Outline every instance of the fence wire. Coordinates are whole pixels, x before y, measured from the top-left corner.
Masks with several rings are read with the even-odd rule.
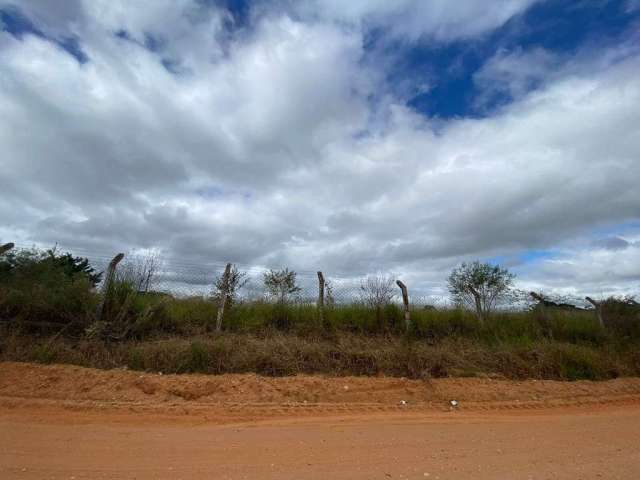
[[[118,277],[132,282],[139,291],[160,293],[182,298],[191,297],[211,297],[215,294],[214,283],[223,273],[226,263],[222,262],[189,262],[164,257],[157,252],[127,254],[117,268]],[[387,303],[401,304],[402,300],[401,290],[395,283],[396,277],[390,274],[362,275],[350,277],[335,275],[324,271],[325,282],[325,302],[340,305],[367,302],[371,294],[370,279],[385,283],[382,294],[387,296]],[[270,269],[264,267],[238,264],[237,268],[243,274],[245,282],[236,292],[238,301],[272,301],[273,297],[265,286],[264,277]],[[297,270],[295,280],[297,291],[286,296],[289,302],[303,304],[316,304],[319,290],[317,272]],[[409,301],[413,308],[429,308],[434,307],[438,309],[452,308],[456,306],[447,294],[424,294],[408,285],[409,291]],[[96,272],[105,272],[114,255],[77,249],[67,249],[56,247],[59,253],[69,252],[75,256],[87,258]],[[530,308],[534,303],[527,292],[516,290],[496,307],[500,310],[521,310]],[[549,293],[545,297],[555,302],[572,304],[582,308],[588,307],[583,298]],[[16,245],[15,250],[33,249],[32,245]]]
[[[128,255],[117,268],[118,276],[132,281],[140,291],[165,293],[177,297],[209,297],[215,295],[214,282],[223,275],[225,264],[185,264],[173,261],[162,261],[152,266],[153,270],[149,276],[149,257]],[[339,305],[363,302],[367,301],[366,283],[368,276],[350,278],[333,277],[328,273],[324,273],[326,283],[324,291],[325,302]],[[272,301],[274,297],[265,285],[264,278],[270,269],[262,267],[235,265],[243,275],[243,284],[236,292],[239,301]],[[305,304],[317,304],[319,290],[317,272],[296,272],[295,281],[297,291],[287,294],[287,300],[292,303]],[[430,305],[442,308],[450,305],[449,298],[437,295],[412,295],[411,304],[422,306]],[[402,301],[400,289],[395,285],[395,278],[389,275],[381,275],[389,284],[388,298],[391,303],[398,303]],[[90,262],[98,272],[105,271],[111,258],[105,257],[92,257]]]

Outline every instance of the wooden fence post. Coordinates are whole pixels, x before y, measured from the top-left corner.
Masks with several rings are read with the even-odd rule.
[[[531,291],[529,294],[533,299],[539,302],[539,306],[544,310],[546,300],[539,294],[535,292]]]
[[[601,327],[602,328],[604,329],[605,327],[602,314],[602,302],[598,302],[587,296],[585,300],[592,304],[595,308],[595,310],[596,316]]]
[[[318,271],[317,273],[319,285],[318,301],[317,306],[319,314],[320,324],[324,326],[324,300],[325,280],[322,272]]]
[[[223,286],[221,294],[222,298],[220,299],[217,313],[216,328],[216,332],[221,332],[224,313],[230,286],[231,263],[227,263],[224,272],[222,280]]]
[[[117,265],[124,257],[124,253],[119,253],[112,259],[108,266],[101,290],[101,300],[98,306],[97,313],[97,319],[101,321],[107,301],[108,296],[111,288],[112,283],[114,279]]]
[[[410,315],[409,302],[408,291],[406,285],[401,281],[397,279],[396,283],[402,292],[402,296],[404,307],[404,312],[405,328],[408,333],[411,324]]]
[[[3,245],[0,245],[0,255],[1,255],[7,252],[13,248],[14,248],[14,243],[7,243]]]

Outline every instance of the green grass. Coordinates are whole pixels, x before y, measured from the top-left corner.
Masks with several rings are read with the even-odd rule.
[[[223,333],[214,333],[218,305],[210,299],[200,297],[178,298],[156,293],[139,295],[127,283],[118,284],[99,323],[96,316],[99,297],[82,278],[65,276],[45,265],[36,264],[18,275],[0,281],[0,358],[6,360],[68,363],[100,368],[128,367],[134,369],[176,373],[199,372],[212,374],[253,372],[268,375],[291,375],[301,373],[315,373],[335,375],[387,375],[420,378],[451,376],[496,375],[508,378],[592,379],[596,380],[640,374],[640,320],[636,306],[611,305],[612,320],[607,329],[601,328],[594,313],[586,311],[558,311],[496,312],[482,324],[470,311],[412,309],[412,323],[409,332],[404,331],[403,311],[396,305],[389,305],[377,311],[357,303],[327,307],[323,322],[316,307],[308,304],[276,304],[264,302],[240,302],[228,307],[223,322]]]
[[[603,380],[623,376],[632,376],[640,374],[640,356],[637,349],[610,345],[603,346],[583,345],[547,340],[531,344],[503,343],[488,344],[464,338],[449,338],[434,344],[398,337],[372,336],[344,333],[333,339],[320,339],[267,330],[264,334],[230,333],[192,337],[173,337],[155,340],[106,343],[84,340],[38,338],[10,335],[0,338],[0,360],[66,363],[97,368],[127,367],[136,370],[170,373],[255,373],[272,376],[301,374],[354,375],[383,375],[415,378],[460,377],[493,375],[504,378],[517,379]]]

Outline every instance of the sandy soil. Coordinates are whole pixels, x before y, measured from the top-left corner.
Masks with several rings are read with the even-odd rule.
[[[488,379],[447,379],[428,381],[382,378],[330,378],[307,376],[284,378],[267,378],[251,375],[202,376],[198,375],[170,376],[117,370],[103,371],[67,366],[46,366],[0,362],[0,478],[5,479],[316,479],[530,479],[640,479],[640,379],[620,379],[608,382],[503,381]],[[459,402],[458,408],[449,406],[454,399]]]

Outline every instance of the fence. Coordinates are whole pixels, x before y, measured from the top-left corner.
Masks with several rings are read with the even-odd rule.
[[[214,294],[214,283],[224,275],[226,263],[190,263],[171,260],[162,260],[142,255],[126,255],[119,267],[119,275],[134,279],[140,290],[166,293],[177,297],[210,296]],[[324,284],[324,298],[327,303],[348,304],[365,300],[366,293],[362,286],[366,284],[368,276],[364,275],[351,277],[333,275],[329,272],[323,272]],[[242,284],[237,291],[238,298],[243,301],[270,301],[274,295],[265,285],[265,276],[271,269],[263,267],[233,264],[242,276]],[[297,303],[314,304],[318,301],[319,288],[318,271],[295,270],[295,291],[287,294],[289,301]],[[444,295],[411,295],[412,305],[445,307],[450,305],[450,300]],[[396,277],[390,274],[378,274],[374,276],[390,284],[388,295],[391,302],[402,303],[401,289],[395,285]],[[111,258],[105,256],[87,255],[95,271],[105,271]],[[286,267],[272,269],[278,271]]]
[[[226,262],[206,262],[184,261],[162,255],[155,250],[143,253],[126,253],[118,268],[118,275],[134,282],[138,291],[166,293],[176,297],[208,297],[214,295],[214,283],[223,276]],[[384,295],[389,303],[403,304],[403,293],[397,281],[401,276],[392,273],[364,274],[351,276],[335,275],[327,271],[322,271],[324,283],[324,302],[340,305],[367,301],[373,295]],[[272,301],[273,295],[265,285],[264,276],[271,270],[265,267],[239,264],[234,264],[243,277],[242,286],[236,291],[239,301]],[[319,282],[318,271],[296,270],[295,275],[296,290],[286,295],[289,301],[304,304],[316,304],[319,300]],[[454,304],[441,285],[437,287],[441,293],[429,294],[407,282],[408,301],[413,308],[452,308]],[[110,253],[79,249],[69,249],[56,246],[57,252],[69,252],[76,256],[87,258],[96,272],[105,272],[115,253]],[[529,308],[534,302],[527,292],[516,291],[496,308],[506,310],[520,310]],[[583,298],[548,294],[544,297],[559,303],[571,304],[582,308],[590,306]],[[17,243],[15,250],[29,250],[35,247]]]

